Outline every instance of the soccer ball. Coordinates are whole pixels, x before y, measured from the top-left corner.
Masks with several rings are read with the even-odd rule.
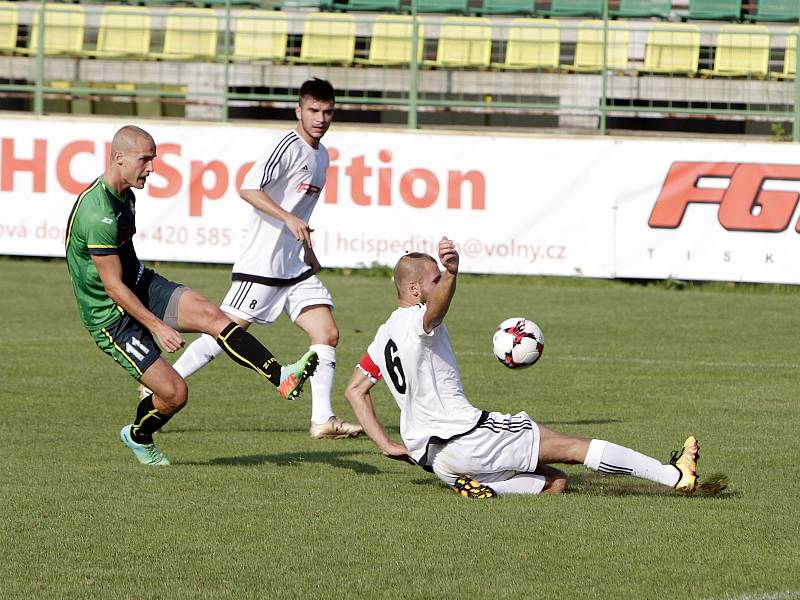
[[[493,337],[493,351],[498,360],[507,367],[514,369],[529,367],[538,361],[543,351],[544,337],[540,328],[534,322],[522,317],[505,319],[498,327]]]

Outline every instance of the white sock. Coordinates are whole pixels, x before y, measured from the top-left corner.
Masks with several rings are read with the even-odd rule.
[[[492,488],[498,495],[509,494],[540,494],[545,485],[546,481],[545,476],[527,472],[521,473],[509,479],[485,484]]]
[[[311,418],[312,423],[321,424],[327,422],[334,414],[332,407],[332,392],[334,377],[336,353],[336,347],[323,344],[315,344],[310,346],[310,350],[315,351],[319,358],[319,364],[314,375],[310,378],[312,411]]]
[[[180,376],[186,379],[200,369],[210,362],[216,357],[224,351],[221,348],[214,338],[206,334],[204,334],[189,345],[178,359],[173,366]]]
[[[669,464],[662,464],[657,460],[625,447],[601,440],[592,439],[583,465],[600,473],[630,475],[659,483],[671,487],[679,481],[680,474],[676,468]]]

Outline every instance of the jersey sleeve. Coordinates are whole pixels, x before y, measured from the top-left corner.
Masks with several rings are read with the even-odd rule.
[[[436,327],[430,332],[426,332],[424,329],[424,319],[427,309],[427,304],[419,304],[417,312],[414,315],[412,321],[412,325],[415,335],[424,338],[434,336],[437,329]]]
[[[279,176],[285,167],[286,162],[291,154],[289,150],[292,141],[288,135],[274,140],[260,157],[251,167],[245,176],[242,184],[241,189],[261,189]],[[296,134],[290,134],[297,138]]]
[[[380,369],[374,360],[370,356],[369,351],[362,356],[362,357],[356,367],[363,372],[370,380],[374,384],[378,382],[382,377]]]
[[[118,253],[118,228],[117,221],[113,213],[97,210],[90,210],[83,216],[82,223],[88,252],[92,255],[109,255]]]

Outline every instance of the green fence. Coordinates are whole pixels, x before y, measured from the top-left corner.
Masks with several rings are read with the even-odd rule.
[[[710,123],[735,124],[734,131],[772,132],[778,139],[800,141],[800,80],[796,79],[800,32],[797,20],[760,20],[758,12],[738,14],[738,20],[695,20],[662,2],[549,2],[543,6],[527,0],[416,0],[406,5],[397,0],[348,0],[320,5],[314,0],[285,0],[280,11],[238,0],[219,1],[187,6],[152,1],[144,5],[0,2],[0,108],[31,111],[36,114],[112,114],[216,120],[262,117],[293,106],[300,83],[312,75],[330,79],[337,89],[337,105],[358,121],[401,124],[413,128],[452,123],[497,127],[552,127],[605,134],[610,130],[660,128],[669,122],[681,129]]]

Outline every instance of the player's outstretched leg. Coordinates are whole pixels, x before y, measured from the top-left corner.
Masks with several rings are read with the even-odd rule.
[[[489,486],[478,482],[468,476],[463,476],[458,478],[452,487],[455,493],[463,497],[484,499],[485,498],[494,498],[498,494]]]
[[[671,457],[670,464],[680,471],[680,477],[678,481],[674,486],[676,490],[691,494],[695,490],[697,481],[697,465],[700,455],[700,446],[695,436],[689,436],[685,441],[681,450],[673,452]]]
[[[309,350],[296,362],[282,367],[280,374],[280,382],[278,386],[278,391],[284,398],[292,400],[296,399],[300,395],[303,385],[308,378],[312,376],[316,369],[319,361],[316,352]]]
[[[120,433],[121,441],[129,448],[140,463],[150,466],[166,466],[171,464],[166,457],[152,440],[148,443],[136,443],[131,437],[131,430],[133,426],[129,424],[123,427]]]

